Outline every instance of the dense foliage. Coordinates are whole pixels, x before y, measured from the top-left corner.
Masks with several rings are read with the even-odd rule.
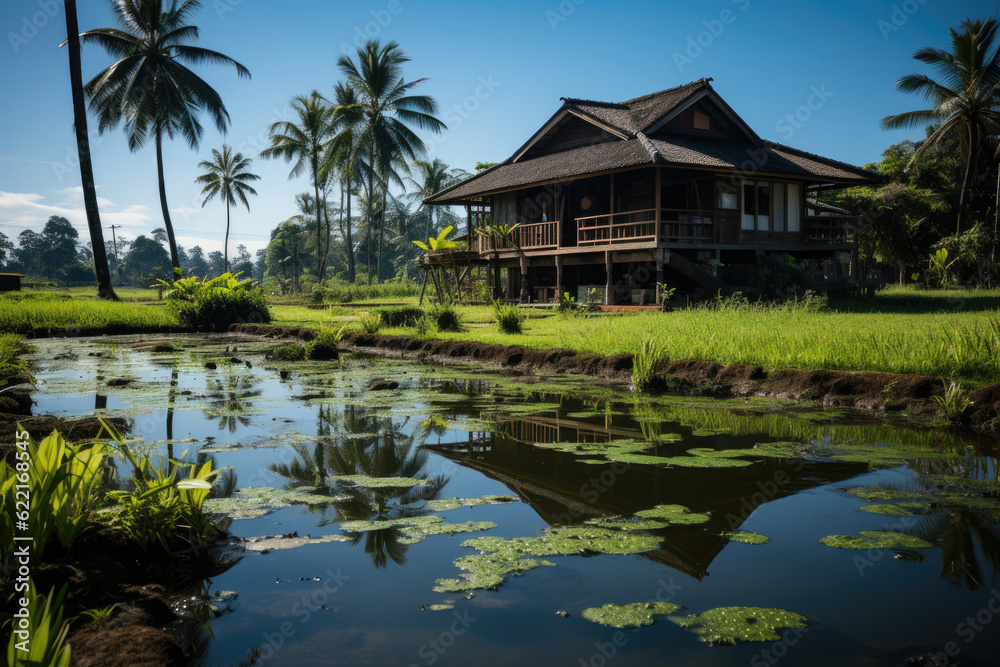
[[[231,323],[258,323],[269,322],[271,318],[261,288],[253,286],[252,279],[240,280],[228,272],[217,277],[200,280],[196,277],[187,278],[176,281],[167,296],[168,303],[175,307],[181,320],[196,330],[225,331]]]

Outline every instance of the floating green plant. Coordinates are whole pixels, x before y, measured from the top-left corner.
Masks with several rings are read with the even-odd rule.
[[[419,534],[433,524],[443,523],[443,519],[439,516],[433,515],[399,518],[393,519],[387,518],[371,520],[359,520],[343,522],[340,527],[343,531],[360,533],[399,528],[405,528],[407,533]]]
[[[723,535],[731,541],[757,545],[765,544],[771,541],[769,537],[753,532],[740,530],[729,532],[724,532]]]
[[[655,530],[663,528],[669,524],[664,521],[653,519],[636,519],[630,520],[627,518],[600,518],[587,520],[585,524],[606,528],[624,530]]]
[[[681,609],[680,605],[667,602],[646,602],[648,603],[608,604],[598,607],[586,608],[581,615],[588,620],[607,626],[618,628],[634,628],[651,625],[655,622],[654,616],[660,616],[673,613]]]
[[[437,579],[433,591],[455,593],[478,589],[492,589],[500,586],[508,576],[517,575],[540,566],[555,566],[552,562],[542,559],[516,556],[512,558],[496,553],[486,553],[484,554],[463,556],[455,560],[455,565],[465,572],[458,578]]]
[[[424,508],[431,511],[445,511],[457,509],[463,507],[471,507],[492,504],[503,504],[515,502],[519,499],[515,496],[507,495],[496,495],[490,494],[475,498],[463,498],[439,499],[427,501]]]
[[[890,504],[877,504],[873,505],[859,506],[858,510],[863,512],[882,515],[897,516],[912,515],[919,512],[911,508],[907,508],[900,505]]]
[[[432,604],[430,605],[424,605],[420,608],[425,611],[443,611],[447,610],[454,609],[454,604]]]
[[[424,536],[444,534],[452,535],[463,533],[485,531],[498,527],[496,523],[488,521],[468,521],[461,523],[454,523],[436,522],[419,525],[404,528],[404,531],[412,535],[418,534]]]
[[[364,475],[341,475],[333,478],[333,481],[347,483],[353,486],[364,488],[407,488],[428,484],[428,479],[418,479],[406,477],[372,477]]]
[[[778,631],[786,628],[803,629],[807,628],[807,619],[800,614],[780,609],[752,607],[723,607],[706,611],[701,614],[684,617],[670,617],[673,622],[694,632],[701,640],[713,645],[722,644],[734,645],[741,642],[765,642],[776,641],[781,638]]]
[[[691,513],[687,507],[680,505],[658,505],[657,507],[636,512],[635,516],[647,519],[655,519],[668,523],[678,525],[687,525],[706,523],[710,518],[705,514],[695,513]]]
[[[316,494],[298,489],[289,491],[267,487],[248,487],[237,490],[230,498],[207,498],[203,506],[206,511],[214,513],[224,513],[235,519],[257,518],[269,514],[274,510],[298,504],[317,505],[346,500],[346,497]],[[308,491],[314,490],[311,486]]]
[[[352,541],[350,537],[343,535],[330,535],[315,537],[309,535],[299,536],[295,534],[244,538],[243,543],[244,548],[249,551],[262,552],[296,548],[310,544],[317,544],[335,542],[345,542]]]
[[[917,492],[895,489],[879,486],[860,486],[843,489],[845,492],[862,499],[871,501],[876,500],[896,501],[901,500],[917,500],[926,496]]]
[[[928,548],[934,546],[929,542],[918,537],[894,531],[860,531],[860,536],[850,535],[833,535],[824,537],[819,540],[822,544],[836,548],[862,550],[892,548]]]

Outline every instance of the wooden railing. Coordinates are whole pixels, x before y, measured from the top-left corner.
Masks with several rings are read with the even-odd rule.
[[[523,250],[551,249],[559,247],[560,221],[522,224],[515,228],[512,239],[508,240],[497,249],[495,239],[477,235],[475,242],[475,249],[481,253],[491,252],[495,250],[513,250],[519,248]]]
[[[805,233],[807,242],[814,243],[853,242],[856,229],[856,218],[848,216],[808,216],[803,219]]]
[[[651,209],[642,210],[577,218],[577,241],[579,246],[586,246],[649,241],[656,241],[657,235],[656,224],[656,209]]]
[[[671,242],[714,242],[714,228],[711,213],[707,211],[672,209],[662,209],[661,218],[660,241]]]

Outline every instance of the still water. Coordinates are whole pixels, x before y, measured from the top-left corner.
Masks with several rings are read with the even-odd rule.
[[[233,665],[259,645],[264,665],[774,665],[898,665],[917,655],[944,655],[936,664],[995,664],[1000,645],[999,508],[996,459],[955,435],[838,412],[766,401],[726,401],[666,397],[637,400],[623,387],[598,386],[594,379],[507,377],[473,368],[349,356],[338,362],[269,362],[263,354],[280,343],[225,336],[173,336],[174,353],[133,352],[134,337],[36,341],[36,414],[117,416],[131,420],[130,434],[171,457],[231,467],[236,499],[245,488],[298,489],[310,502],[260,509],[232,522],[231,532],[244,538],[287,534],[335,540],[246,552],[236,564],[206,584],[208,590],[237,593],[233,610],[213,619],[204,665]],[[508,573],[498,586],[439,592],[440,580],[463,578],[454,561],[480,552],[462,543],[477,537],[539,538],[552,526],[592,526],[603,518],[625,518],[661,505],[680,505],[707,521],[656,525],[627,533],[653,538],[640,553],[604,553],[601,546],[581,539],[579,551],[543,556],[550,564]],[[674,620],[722,607],[764,607],[804,615],[805,628],[776,630],[778,639],[714,647]],[[605,627],[582,616],[588,607],[653,601],[680,604],[678,611],[640,629]],[[847,550],[821,544],[821,538],[872,530],[901,532],[924,541],[928,546]],[[420,520],[481,530],[438,534],[413,533]],[[431,501],[492,495],[509,496],[495,505],[458,501],[452,510]],[[749,544],[729,539],[736,529],[768,537],[767,544]],[[898,515],[871,513],[858,508],[894,502]],[[398,383],[394,390],[368,391],[376,378]],[[855,487],[881,487],[879,494],[854,491]],[[392,528],[347,522],[381,521]]]

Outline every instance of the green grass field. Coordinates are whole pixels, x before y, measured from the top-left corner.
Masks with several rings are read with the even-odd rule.
[[[52,291],[48,292],[17,292],[0,295],[0,332],[22,334],[52,330],[72,330],[82,334],[119,333],[157,331],[173,329],[181,326],[175,312],[163,303],[111,302],[100,300],[94,295],[87,296]]]

